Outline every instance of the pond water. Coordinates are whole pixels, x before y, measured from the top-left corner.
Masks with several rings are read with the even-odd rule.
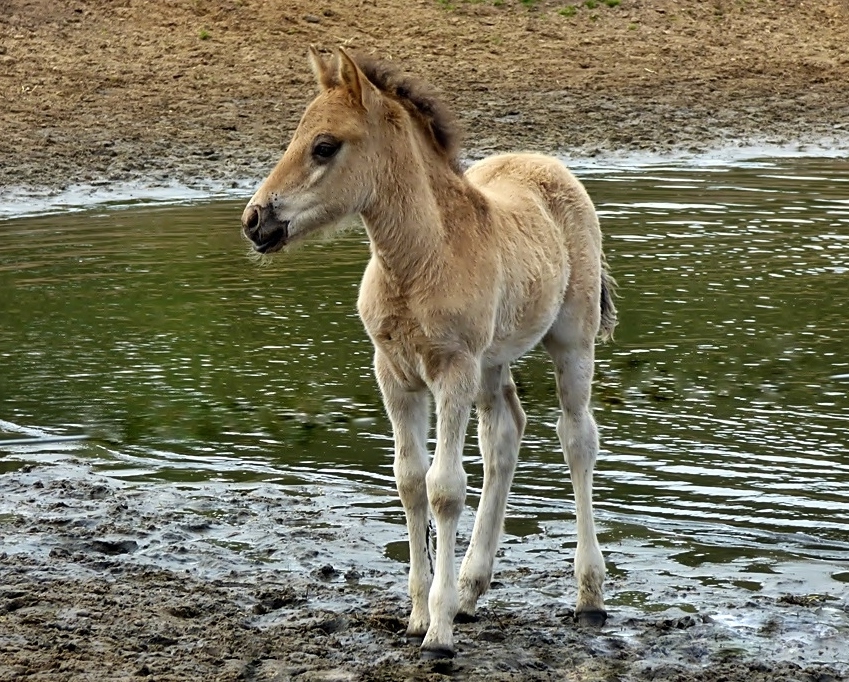
[[[724,165],[577,168],[601,214],[609,263],[620,286],[620,322],[615,342],[598,348],[595,406],[603,442],[594,487],[601,538],[614,577],[628,571],[628,558],[616,548],[631,547],[657,572],[696,572],[703,584],[721,582],[756,593],[776,574],[818,577],[815,587],[836,592],[849,581],[849,325],[849,161],[798,159]],[[357,288],[368,254],[364,232],[355,228],[331,241],[309,244],[262,267],[250,260],[238,230],[243,200],[172,206],[128,206],[0,221],[0,437],[86,434],[86,442],[0,446],[0,473],[31,463],[83,459],[97,472],[138,484],[265,483],[355,489],[354,516],[404,523],[392,480],[392,440],[370,369],[372,350],[354,310]],[[516,364],[515,375],[529,420],[506,521],[507,547],[547,536],[559,547],[574,547],[573,507],[568,475],[555,434],[557,411],[551,369],[543,353],[535,352]],[[475,506],[482,473],[472,429],[466,451],[470,506]],[[390,560],[405,558],[402,528],[385,550]],[[622,591],[617,600],[639,602],[640,596]]]

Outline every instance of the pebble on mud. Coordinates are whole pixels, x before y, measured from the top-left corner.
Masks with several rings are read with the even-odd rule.
[[[88,544],[88,549],[95,552],[108,555],[115,555],[133,553],[138,549],[138,543],[133,540],[122,540],[118,541],[104,540],[93,540]]]
[[[326,564],[316,571],[317,576],[325,580],[330,580],[338,575],[339,571],[329,564]]]
[[[258,602],[253,608],[253,612],[258,615],[262,615],[272,611],[280,609],[284,607],[299,605],[307,602],[306,598],[299,596],[290,588],[284,588],[276,591],[269,590],[261,592],[257,595]]]

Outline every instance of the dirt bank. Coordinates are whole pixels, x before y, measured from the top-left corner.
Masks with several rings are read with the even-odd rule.
[[[60,187],[81,182],[229,180],[262,177],[280,153],[314,88],[304,55],[310,42],[329,48],[341,42],[403,62],[407,69],[437,84],[461,116],[470,155],[521,148],[565,151],[583,155],[611,152],[690,150],[744,142],[813,143],[849,149],[849,6],[845,1],[717,0],[696,3],[672,0],[628,0],[603,2],[415,0],[271,1],[249,0],[0,0],[0,186]]]

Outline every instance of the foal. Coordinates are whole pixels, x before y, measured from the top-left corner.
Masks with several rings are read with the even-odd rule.
[[[421,84],[399,74],[391,65],[339,50],[328,63],[311,47],[310,60],[321,91],[306,110],[285,154],[251,199],[242,216],[242,228],[258,253],[271,253],[349,215],[362,216],[372,253],[359,290],[358,311],[375,348],[374,370],[394,432],[396,484],[407,518],[411,558],[409,585],[412,606],[407,633],[427,659],[454,657],[453,620],[472,619],[478,598],[488,589],[526,418],[508,364],[541,342],[552,357],[562,412],[556,429],[570,468],[575,495],[578,535],[575,568],[578,586],[576,617],[581,624],[602,626],[606,617],[601,590],[606,567],[596,538],[592,506],[592,478],[599,438],[590,407],[595,337],[610,338],[616,322],[611,279],[606,270],[597,215],[584,187],[555,158],[515,153],[491,157],[462,172],[458,161],[458,135],[450,112]],[[479,418],[478,440],[484,463],[483,489],[471,541],[457,577],[455,570],[455,537],[467,487],[461,457],[472,405]],[[431,463],[427,451],[431,394],[436,406],[436,446]],[[436,520],[435,563],[429,540],[430,512]]]

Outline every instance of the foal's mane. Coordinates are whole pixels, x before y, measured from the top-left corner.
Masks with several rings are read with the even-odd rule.
[[[454,171],[458,174],[462,173],[458,156],[460,145],[461,132],[455,116],[430,85],[401,71],[397,66],[385,60],[360,53],[349,54],[363,73],[376,88],[402,105],[416,122],[424,129],[430,139],[435,150],[448,161]]]

